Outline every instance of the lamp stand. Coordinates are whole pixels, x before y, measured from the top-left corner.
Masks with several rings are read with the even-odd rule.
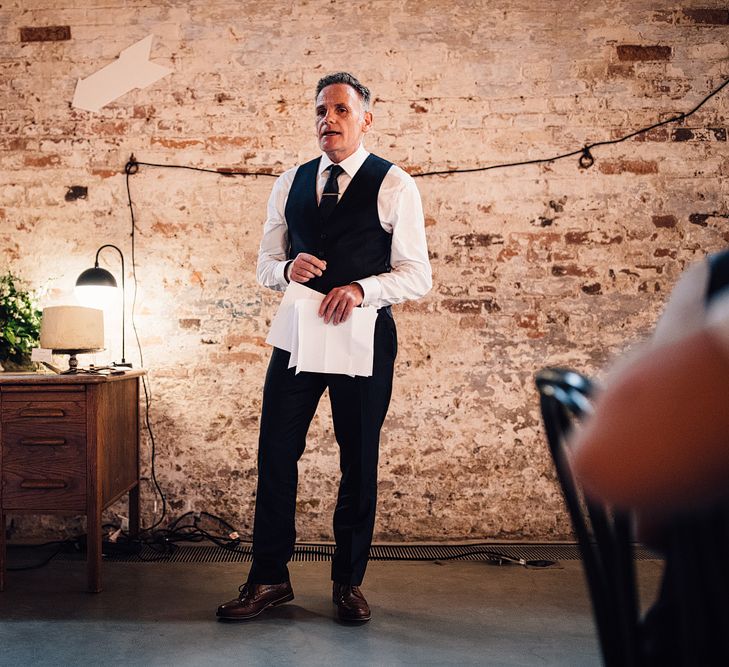
[[[122,251],[116,246],[112,244],[104,244],[97,250],[95,260],[95,268],[99,268],[99,253],[105,248],[111,248],[117,251],[119,254],[121,262],[121,275],[122,297],[122,355],[121,362],[112,362],[111,366],[118,367],[132,368],[132,363],[125,360],[125,309],[126,305],[125,300],[125,272],[124,257]]]
[[[52,349],[53,354],[69,354],[69,368],[66,370],[61,372],[60,374],[79,374],[78,365],[77,354],[98,352],[98,348],[94,348],[92,349]]]

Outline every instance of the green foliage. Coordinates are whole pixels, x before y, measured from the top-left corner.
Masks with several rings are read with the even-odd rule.
[[[32,348],[37,347],[39,343],[41,317],[42,313],[38,308],[33,293],[23,288],[19,278],[9,272],[0,276],[0,360],[7,359],[15,363],[20,363],[29,358]]]

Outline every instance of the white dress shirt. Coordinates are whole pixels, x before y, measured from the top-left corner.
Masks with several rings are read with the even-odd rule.
[[[432,275],[427,248],[421,199],[412,177],[394,164],[385,175],[378,194],[377,205],[381,225],[384,231],[392,235],[390,264],[391,272],[366,277],[357,281],[364,291],[363,306],[382,307],[421,297],[429,291],[432,285]],[[257,280],[261,285],[283,292],[288,284],[285,273],[287,263],[288,229],[285,218],[285,209],[288,195],[298,167],[288,170],[275,181],[268,203],[267,217],[259,250],[257,269]],[[358,150],[339,164],[345,170],[338,178],[340,198],[369,154],[361,144]],[[321,156],[316,187],[319,202],[328,174],[323,173],[332,162],[325,153]]]

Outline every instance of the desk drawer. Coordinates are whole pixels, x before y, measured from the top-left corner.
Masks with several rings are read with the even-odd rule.
[[[3,457],[27,457],[29,461],[39,458],[47,458],[55,460],[60,457],[84,459],[86,450],[86,431],[84,425],[71,424],[63,421],[55,422],[40,422],[29,425],[18,421],[5,423],[2,430],[2,445]]]
[[[81,426],[85,424],[86,418],[86,401],[84,392],[36,392],[13,395],[5,392],[2,398],[2,422],[4,426],[14,422],[20,422],[32,428],[33,424],[67,423]]]
[[[86,488],[86,478],[85,461],[76,459],[68,460],[20,460],[16,457],[4,457],[2,476],[2,505],[4,510],[71,510],[83,512],[85,508]]]

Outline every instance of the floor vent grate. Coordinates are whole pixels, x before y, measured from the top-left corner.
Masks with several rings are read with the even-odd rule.
[[[516,543],[482,543],[478,544],[426,544],[372,545],[369,559],[376,561],[496,561],[580,560],[577,544],[567,543],[526,544]],[[242,545],[233,550],[215,546],[177,546],[165,553],[145,545],[137,554],[105,554],[104,559],[109,562],[203,563],[248,562],[252,560],[251,545]],[[292,562],[313,562],[330,561],[334,552],[334,545],[323,543],[302,543],[296,545]],[[635,546],[635,560],[658,560],[658,555],[641,546]],[[57,556],[57,560],[75,560],[81,558],[79,554],[62,553]]]

